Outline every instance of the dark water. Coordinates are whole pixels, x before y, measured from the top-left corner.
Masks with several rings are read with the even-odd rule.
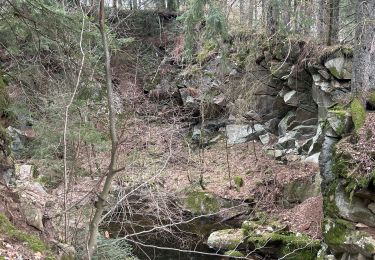
[[[203,253],[211,253],[215,254],[216,252],[211,250],[206,246],[201,245],[195,249],[196,253],[186,252],[180,252],[172,250],[162,249],[157,249],[142,247],[135,250],[134,253],[139,259],[144,260],[142,259],[173,260],[210,260],[229,259],[223,256],[206,255]],[[168,246],[173,246],[172,244]]]
[[[216,255],[208,255],[211,254],[221,254],[209,248],[206,244],[207,238],[211,232],[222,229],[238,227],[239,223],[228,223],[224,224],[220,222],[220,220],[213,218],[205,218],[203,219],[197,219],[186,224],[179,225],[166,231],[158,231],[143,235],[130,238],[136,242],[127,241],[133,246],[133,252],[139,259],[168,260],[211,260],[228,259],[227,257]],[[132,226],[122,225],[121,228],[113,223],[110,228],[112,234],[117,233],[117,236],[121,237],[121,233],[126,234],[137,232],[152,228],[138,228],[147,226],[146,221],[142,216],[138,216],[136,222],[132,221]],[[121,229],[120,233],[117,232]]]

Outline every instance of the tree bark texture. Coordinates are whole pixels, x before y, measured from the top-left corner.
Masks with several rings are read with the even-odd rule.
[[[374,78],[375,72],[375,67],[372,63],[375,59],[374,55],[375,47],[375,1],[370,1],[356,0],[356,17],[357,27],[355,35],[354,46],[353,71],[352,92],[359,97],[363,97],[365,93],[371,89],[375,89],[375,82]]]

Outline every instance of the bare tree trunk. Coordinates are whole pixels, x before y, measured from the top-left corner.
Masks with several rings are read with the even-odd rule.
[[[261,28],[266,29],[267,23],[267,0],[261,0]]]
[[[299,13],[298,8],[298,1],[296,0],[294,0],[293,6],[294,20],[294,31],[297,32],[299,31],[299,18],[298,11]]]
[[[259,22],[258,19],[258,1],[256,0],[252,0],[253,2],[253,27],[258,27]]]
[[[157,0],[157,9],[160,10],[165,10],[166,8],[165,0]]]
[[[328,4],[329,10],[329,21],[328,28],[327,45],[331,45],[334,44],[338,42],[339,35],[339,8],[340,0],[329,0],[329,6]]]
[[[112,0],[112,7],[114,11],[117,11],[118,7],[117,0]]]
[[[326,42],[325,37],[325,14],[326,10],[325,6],[326,4],[326,0],[318,0],[317,3],[318,12],[317,17],[317,26],[318,36],[319,42],[324,43]]]
[[[240,21],[241,27],[244,23],[245,17],[244,4],[244,0],[239,0]]]
[[[177,9],[177,7],[176,0],[167,0],[167,10],[170,11],[176,11]]]
[[[292,4],[292,0],[286,0],[286,2],[284,8],[285,8],[284,13],[284,18],[285,28],[289,30],[291,27],[291,23],[290,25],[291,19]]]
[[[267,14],[267,31],[268,35],[272,35],[275,34],[278,26],[278,21],[279,13],[278,4],[276,1],[272,1],[272,0],[268,3]]]
[[[357,27],[355,37],[354,48],[353,71],[353,76],[351,88],[354,95],[361,98],[362,100],[366,92],[370,90],[371,87],[374,88],[371,84],[373,83],[373,75],[375,75],[375,67],[370,63],[375,59],[374,55],[375,49],[374,41],[375,37],[375,1],[368,1],[356,0],[356,17]]]
[[[134,10],[138,9],[138,1],[136,0],[132,0],[132,7]]]
[[[100,0],[99,15],[99,27],[102,39],[103,46],[105,54],[105,72],[106,78],[107,98],[109,114],[109,124],[111,140],[111,154],[110,163],[108,167],[108,172],[106,176],[103,188],[97,199],[96,206],[95,214],[90,223],[89,230],[89,239],[87,245],[87,249],[88,259],[90,259],[93,255],[97,245],[98,230],[100,222],[101,217],[104,210],[104,207],[108,197],[111,186],[112,181],[117,172],[115,169],[116,160],[116,156],[118,141],[116,131],[116,126],[114,109],[112,81],[110,63],[110,55],[107,37],[105,30],[104,23],[104,0]]]
[[[254,0],[249,0],[248,9],[248,26],[250,30],[253,28],[254,11],[255,7],[254,4]]]

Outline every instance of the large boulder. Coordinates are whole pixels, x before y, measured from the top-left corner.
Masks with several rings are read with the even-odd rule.
[[[247,243],[252,250],[261,252],[261,253],[269,255],[279,259],[298,259],[311,260],[316,259],[316,255],[320,247],[320,241],[312,239],[305,235],[299,233],[289,232],[285,231],[286,227],[276,221],[268,222],[246,221],[242,224],[242,228],[246,236]]]
[[[15,178],[20,182],[32,181],[32,179],[37,177],[38,173],[35,165],[27,164],[15,164]]]
[[[328,59],[324,64],[325,66],[335,78],[339,79],[350,80],[352,77],[352,60],[344,57],[334,57],[336,58]]]
[[[318,106],[318,118],[320,122],[326,121],[328,109],[332,107],[338,103],[334,101],[333,102],[331,95],[328,93],[322,90],[320,85],[316,84],[316,82],[314,83],[312,87],[312,97],[314,101]]]
[[[221,230],[211,233],[209,237],[208,236],[207,244],[208,246],[217,250],[221,250],[223,251],[239,249],[243,248],[245,245],[245,239],[244,230],[242,229],[224,229],[226,230]]]
[[[228,144],[238,144],[253,140],[257,138],[261,135],[265,135],[266,131],[262,124],[255,124],[254,126],[245,124],[241,125],[231,124],[233,125],[227,125],[226,128],[226,134],[228,138]]]
[[[275,146],[278,149],[292,149],[298,147],[298,144],[297,139],[298,135],[296,131],[292,131],[288,132],[283,136],[280,138]]]
[[[337,135],[338,136],[340,136],[346,133],[349,133],[352,128],[352,121],[351,114],[347,111],[344,109],[331,109],[333,110],[328,110],[327,115],[327,121],[332,129]]]
[[[301,203],[307,199],[313,197],[319,196],[321,193],[320,187],[321,183],[320,173],[316,173],[316,174],[310,177],[306,178],[293,180],[289,182],[283,186],[283,191],[280,202],[284,206],[289,207],[297,203]]]
[[[34,182],[25,182],[27,183],[20,184],[17,188],[17,193],[20,198],[20,204],[21,210],[24,215],[26,219],[27,224],[36,228],[40,230],[40,231],[44,231],[43,218],[46,203],[49,197],[48,193],[45,190],[41,184]]]
[[[372,211],[368,209],[367,204],[361,199],[354,196],[351,199],[340,184],[335,193],[335,203],[339,211],[340,216],[345,219],[354,222],[360,222],[365,224],[371,227],[375,227],[375,216]]]
[[[310,107],[307,109],[303,106],[302,105],[298,107],[295,113],[296,113],[295,123],[294,121],[291,125],[291,127],[294,127],[300,125],[316,125],[317,121],[318,123],[317,112],[317,108],[315,105]]]
[[[314,136],[316,134],[317,130],[317,126],[315,125],[300,125],[293,128],[292,131],[296,131],[298,134],[299,135],[305,138],[310,138]]]

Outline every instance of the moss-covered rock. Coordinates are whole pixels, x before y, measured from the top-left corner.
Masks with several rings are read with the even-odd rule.
[[[355,98],[351,103],[351,110],[352,118],[356,132],[358,132],[361,128],[365,122],[366,118],[366,113],[365,108],[359,98]]]
[[[242,224],[242,228],[247,239],[247,243],[250,248],[266,254],[278,257],[285,257],[285,259],[315,259],[320,246],[320,241],[312,239],[307,236],[302,234],[285,231],[285,226],[281,225],[278,221],[266,221],[261,219],[258,221],[246,221]]]
[[[336,106],[332,109],[328,111],[327,116],[327,120],[332,129],[333,129],[338,136],[342,136],[344,134],[349,133],[352,127],[352,121],[351,114],[344,108],[340,106]]]
[[[375,241],[370,234],[363,231],[356,230],[354,225],[351,222],[340,219],[336,219],[326,218],[324,224],[324,240],[330,248],[335,253],[361,254],[367,257],[371,257],[375,252]]]
[[[189,193],[186,199],[185,200],[185,207],[189,210],[194,214],[209,214],[218,212],[220,208],[220,205],[218,200],[214,195],[207,193],[198,191],[194,191],[194,192]]]
[[[217,53],[216,48],[217,50],[217,44],[213,41],[207,41],[203,46],[203,48],[198,52],[197,57],[198,62],[204,63],[208,61],[213,55]]]
[[[352,76],[352,62],[351,60],[341,56],[342,57],[338,57],[330,59],[329,59],[325,62],[325,66],[335,78],[339,79],[343,79],[350,80]]]
[[[287,207],[293,206],[296,203],[300,203],[306,200],[306,199],[320,195],[321,191],[320,187],[321,183],[321,178],[318,172],[316,175],[308,178],[293,180],[283,186],[283,192],[279,202],[284,206]]]
[[[320,247],[320,241],[312,239],[305,235],[288,232],[266,232],[260,235],[253,234],[248,236],[247,241],[252,247],[257,248],[261,251],[263,250],[267,253],[273,254],[278,257],[285,257],[285,259],[315,259],[318,251]]]
[[[207,245],[213,248],[220,250],[234,250],[243,248],[245,244],[244,245],[245,240],[244,231],[243,229],[224,229],[226,230],[222,230],[216,231],[210,234],[207,241]]]
[[[14,226],[12,224],[6,216],[2,214],[0,214],[0,229],[1,233],[14,239],[21,242],[24,242],[26,246],[32,250],[32,251],[37,252],[45,253],[50,255],[52,253],[51,252],[47,244],[45,243],[39,238],[33,235],[28,234],[25,232],[18,229]]]

